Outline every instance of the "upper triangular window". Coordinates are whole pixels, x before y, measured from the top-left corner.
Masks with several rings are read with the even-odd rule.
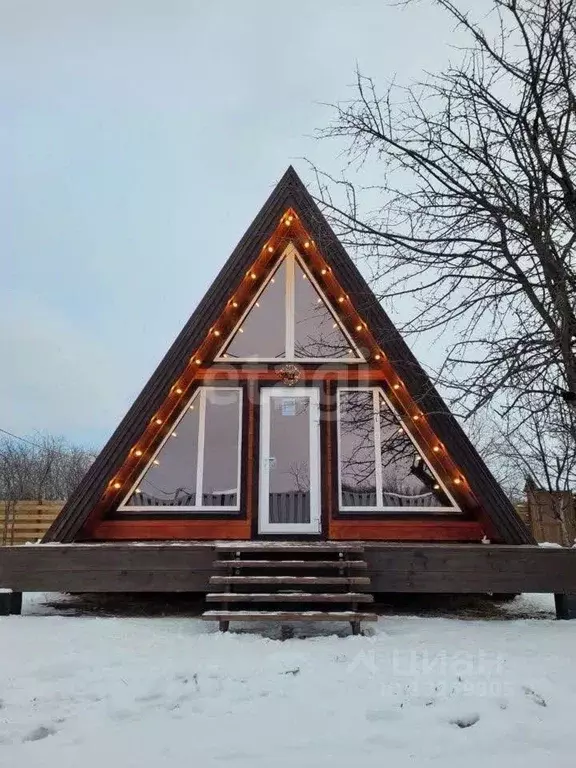
[[[301,362],[321,360],[362,361],[365,360],[292,246],[288,246],[279,265],[272,273],[230,336],[217,359],[222,360],[240,360],[255,359],[264,361],[283,360],[297,360]]]

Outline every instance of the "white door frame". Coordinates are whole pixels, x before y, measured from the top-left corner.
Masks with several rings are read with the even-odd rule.
[[[319,389],[315,387],[280,387],[272,386],[262,388],[260,402],[260,437],[258,533],[299,534],[318,534],[321,530],[320,487],[320,408]],[[272,399],[277,397],[307,397],[309,402],[310,488],[310,523],[269,523],[270,416]]]

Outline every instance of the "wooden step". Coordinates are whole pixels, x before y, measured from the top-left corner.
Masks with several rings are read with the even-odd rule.
[[[236,621],[279,621],[283,622],[304,621],[348,621],[352,622],[371,621],[378,621],[378,616],[373,613],[363,613],[351,611],[332,611],[328,612],[308,611],[280,611],[276,612],[260,611],[223,611],[215,610],[205,612],[202,616],[202,620],[223,622]]]
[[[374,598],[372,594],[351,592],[335,593],[314,593],[298,591],[293,591],[289,592],[255,593],[220,592],[207,594],[205,598],[207,602],[317,602],[338,602],[363,603],[374,602]]]
[[[357,542],[311,542],[289,541],[254,541],[226,542],[223,541],[215,543],[215,550],[225,552],[264,552],[268,551],[275,552],[304,552],[308,553],[337,552],[351,552],[362,553],[364,550],[364,544]]]
[[[367,569],[367,563],[362,560],[245,560],[238,559],[234,560],[218,560],[214,562],[214,566],[218,568],[246,568],[277,569],[281,568],[292,569],[301,569],[305,570],[312,569],[352,568],[359,569]]]
[[[336,577],[326,576],[291,576],[285,575],[229,576],[211,576],[210,580],[210,584],[293,584],[310,585],[314,584],[323,585],[339,585],[343,586],[352,584],[369,586],[370,582],[370,577],[352,576],[340,576]]]

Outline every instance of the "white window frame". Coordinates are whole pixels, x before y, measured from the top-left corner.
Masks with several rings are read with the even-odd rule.
[[[215,362],[250,362],[333,363],[357,364],[365,363],[366,359],[344,326],[317,282],[310,272],[300,254],[291,242],[284,250],[280,259],[274,270],[258,291],[222,346],[221,350],[215,358]],[[286,265],[285,312],[285,347],[283,356],[269,358],[261,357],[225,357],[227,349],[236,334],[280,267],[285,261]],[[305,358],[295,356],[295,266],[296,262],[303,271],[324,303],[330,314],[349,344],[354,353],[354,357],[329,358],[325,357]]]
[[[320,406],[320,390],[316,387],[274,387],[261,388],[260,414],[261,412],[260,433],[259,483],[258,532],[266,534],[308,534],[313,535],[321,533],[321,509]],[[271,415],[273,399],[292,398],[307,398],[309,405],[309,422],[308,426],[310,491],[310,521],[306,523],[271,523],[269,518],[270,514],[269,498],[270,482],[270,463]]]
[[[241,464],[242,460],[243,418],[244,395],[242,387],[218,387],[202,386],[196,390],[186,404],[178,418],[172,426],[119,506],[117,512],[170,512],[178,514],[182,512],[221,512],[225,514],[241,510]],[[185,505],[129,505],[128,502],[149,469],[186,414],[193,403],[197,402],[199,410],[198,437],[195,500],[202,499],[203,473],[205,443],[206,403],[207,395],[209,391],[220,392],[233,391],[239,393],[238,404],[238,421],[237,498],[236,505],[219,506]]]
[[[430,513],[458,514],[462,511],[454,498],[421,450],[416,440],[406,426],[399,413],[381,387],[337,387],[337,431],[338,487],[339,510],[343,513],[350,512],[354,513],[361,512],[371,513],[375,512],[387,514],[397,512],[407,514],[417,514],[426,515]],[[381,396],[412,443],[417,453],[425,463],[443,492],[450,500],[453,506],[426,506],[418,507],[402,506],[392,507],[383,505],[382,471],[381,454],[381,424],[379,400]],[[341,424],[341,392],[371,392],[373,397],[374,431],[374,456],[376,489],[378,505],[374,506],[344,506],[342,498]]]

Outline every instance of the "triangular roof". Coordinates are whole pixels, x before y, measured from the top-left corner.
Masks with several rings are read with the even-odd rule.
[[[463,473],[473,495],[482,502],[479,512],[490,535],[497,541],[515,544],[533,543],[533,539],[507,498],[421,367],[351,259],[337,239],[331,228],[293,168],[289,167],[157,368],[45,536],[44,541],[72,541],[79,537],[92,512],[109,487],[111,480],[122,467],[129,453],[164,403],[175,382],[190,365],[191,355],[195,355],[222,314],[232,294],[239,289],[264,246],[278,229],[279,220],[291,210],[308,234],[357,313],[362,317],[383,354],[427,419],[428,424]]]

